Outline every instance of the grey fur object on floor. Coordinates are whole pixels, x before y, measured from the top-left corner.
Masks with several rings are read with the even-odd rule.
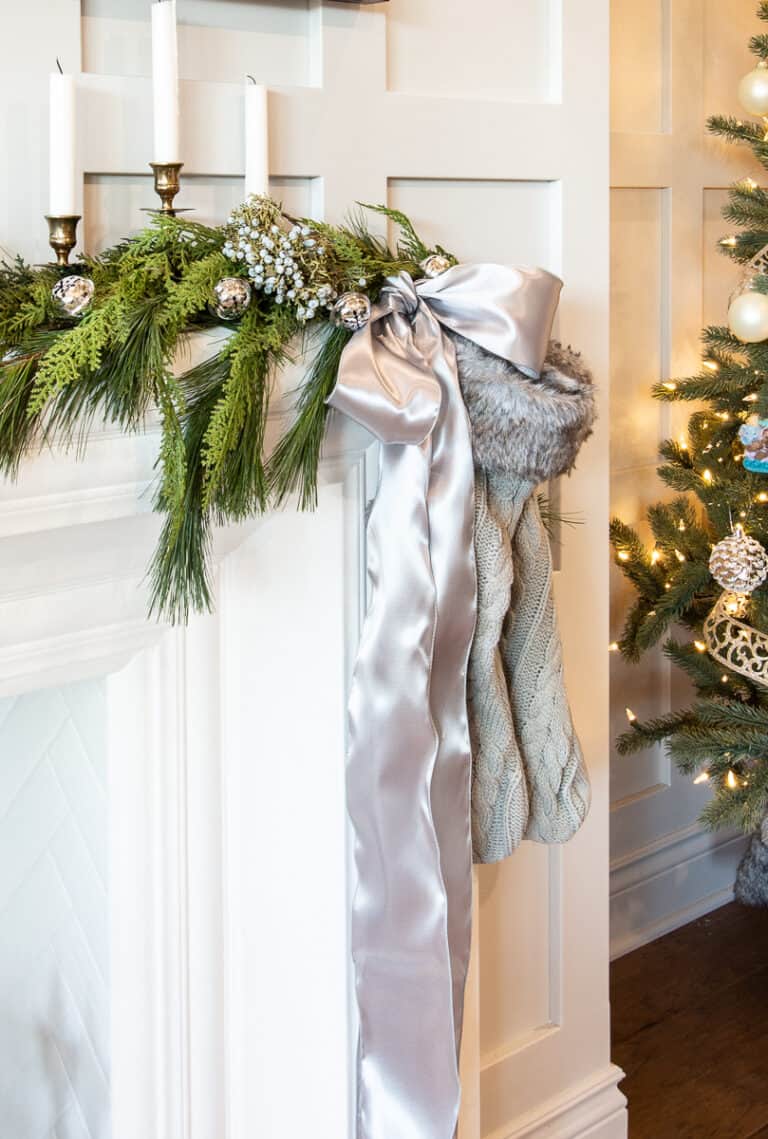
[[[581,445],[591,434],[596,415],[595,397],[591,374],[580,355],[553,340],[550,344],[541,377],[537,380],[530,379],[511,364],[455,333],[449,333],[456,349],[460,384],[471,423],[475,464],[491,473],[512,473],[539,483],[567,472],[572,468]]]
[[[768,907],[768,816],[762,825],[762,832],[755,833],[739,865],[735,887],[735,896],[740,903],[756,907]]]

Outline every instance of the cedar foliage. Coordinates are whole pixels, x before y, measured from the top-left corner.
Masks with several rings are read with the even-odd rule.
[[[84,448],[94,419],[110,421],[129,433],[144,430],[149,416],[160,425],[155,506],[166,517],[150,569],[152,613],[174,621],[211,607],[210,553],[214,526],[242,520],[297,493],[299,508],[311,509],[317,501],[317,472],[328,411],[326,403],[334,384],[341,354],[350,334],[332,325],[327,309],[320,309],[308,324],[294,304],[280,303],[265,290],[255,289],[250,305],[238,320],[227,322],[207,358],[178,374],[188,335],[221,326],[211,307],[214,287],[222,277],[247,276],[249,265],[224,254],[233,222],[214,228],[188,220],[156,215],[147,229],[94,257],[87,257],[63,270],[54,265],[33,267],[20,260],[0,265],[0,475],[16,478],[24,456],[44,445]],[[407,216],[383,206],[367,207],[395,224],[400,235],[395,248],[368,230],[362,210],[341,227],[288,216],[269,198],[251,198],[244,208],[271,225],[273,233],[306,226],[312,237],[302,255],[307,272],[317,271],[336,295],[362,286],[374,301],[387,277],[402,271],[421,277],[419,262],[435,251],[422,243]],[[297,393],[288,428],[271,456],[265,455],[265,436],[276,372],[289,360],[304,355],[310,360],[307,378]],[[62,275],[88,275],[95,285],[93,304],[78,319],[65,316],[55,306],[50,292]]]

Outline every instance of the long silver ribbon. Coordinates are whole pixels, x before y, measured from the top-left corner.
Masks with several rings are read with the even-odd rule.
[[[441,324],[535,375],[541,370],[562,282],[542,270],[518,270],[496,265],[459,265],[433,279],[415,283],[404,273],[389,279],[367,326],[353,337],[344,352],[331,404],[371,430],[383,443],[379,489],[368,527],[368,563],[371,597],[355,669],[349,708],[348,805],[354,828],[358,884],[352,908],[352,943],[360,1020],[357,1139],[454,1139],[460,1102],[459,1055],[471,926],[470,746],[466,702],[466,671],[476,620],[476,583],[473,540],[474,478],[469,422],[462,400],[453,345]]]

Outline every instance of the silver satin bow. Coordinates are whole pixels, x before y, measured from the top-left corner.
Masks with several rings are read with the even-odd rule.
[[[476,582],[473,539],[474,479],[469,421],[462,400],[453,345],[441,324],[537,377],[542,367],[562,283],[544,270],[519,270],[487,264],[455,266],[436,278],[415,283],[406,272],[388,279],[367,326],[353,336],[342,356],[337,385],[328,403],[366,426],[382,443],[380,486],[367,530],[370,602],[356,663],[349,706],[348,806],[354,829],[358,883],[352,909],[352,944],[360,1019],[357,1139],[454,1139],[460,1100],[459,1062],[465,984],[470,950],[472,890],[470,815],[471,758],[466,699],[466,671],[476,620]]]

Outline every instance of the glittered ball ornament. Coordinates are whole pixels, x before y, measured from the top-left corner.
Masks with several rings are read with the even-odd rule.
[[[60,279],[53,287],[51,293],[53,304],[60,314],[67,317],[76,317],[84,313],[90,305],[94,295],[95,287],[93,282],[90,278],[77,275],[68,275]]]
[[[354,292],[348,292],[341,295],[335,303],[331,311],[331,322],[338,327],[342,327],[352,332],[360,330],[366,326],[370,318],[371,308],[370,300],[365,294]]]
[[[746,111],[757,116],[768,116],[768,64],[761,62],[757,67],[744,76],[740,82],[738,89],[739,101]]]
[[[238,277],[227,277],[219,280],[213,289],[214,300],[211,306],[212,311],[219,319],[227,321],[239,319],[250,305],[252,296],[251,286],[246,279]]]
[[[731,303],[728,312],[728,321],[731,332],[741,341],[747,343],[756,343],[768,339],[768,295],[749,289],[735,297]]]
[[[733,533],[715,545],[710,556],[709,567],[713,577],[722,588],[734,594],[749,594],[762,584],[768,576],[768,555],[762,545],[756,540],[746,535],[741,527],[737,526]]]
[[[447,257],[441,254],[433,254],[426,258],[420,263],[420,267],[427,278],[434,278],[442,274],[450,268],[452,264],[451,260]]]

